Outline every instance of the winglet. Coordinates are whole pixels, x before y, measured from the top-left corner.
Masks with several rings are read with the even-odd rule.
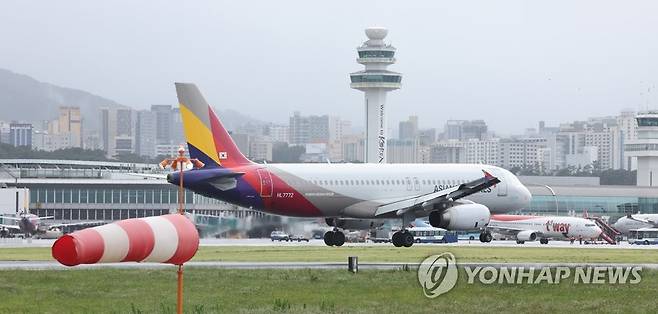
[[[483,169],[482,170],[483,174],[484,172],[484,178],[488,180],[490,180],[494,178],[494,176],[490,174],[490,173]]]

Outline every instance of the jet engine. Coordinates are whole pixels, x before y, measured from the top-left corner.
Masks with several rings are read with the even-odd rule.
[[[516,237],[518,241],[535,241],[537,238],[537,236],[535,232],[531,230],[526,230],[518,233],[517,233]]]
[[[342,229],[353,230],[367,230],[377,228],[383,225],[384,221],[383,220],[365,219],[337,219],[327,218],[326,221],[327,225],[334,227],[337,227]]]
[[[450,230],[472,230],[485,227],[489,223],[490,217],[490,212],[488,208],[481,204],[473,203],[471,204],[464,204],[451,207],[443,211],[434,211],[430,213],[429,218],[430,224],[435,227]]]

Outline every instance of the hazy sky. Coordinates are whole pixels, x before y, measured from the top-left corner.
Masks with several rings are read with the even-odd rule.
[[[418,114],[423,127],[443,127],[446,119],[485,119],[493,130],[505,133],[519,132],[543,119],[549,124],[595,116],[614,115],[624,108],[655,108],[658,103],[658,1],[261,1],[45,1],[3,0],[0,4],[0,66],[54,84],[82,89],[137,108],[145,108],[151,104],[176,103],[173,81],[196,82],[214,107],[235,109],[262,120],[285,122],[295,109],[307,114],[335,113],[363,126],[363,93],[349,88],[349,73],[364,68],[355,62],[357,46],[365,39],[363,28],[376,25],[390,28],[387,40],[397,47],[397,63],[389,68],[404,74],[402,89],[389,94],[389,122],[394,123],[410,114]]]

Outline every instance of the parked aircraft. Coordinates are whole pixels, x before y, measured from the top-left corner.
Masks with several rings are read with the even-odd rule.
[[[97,225],[103,222],[81,222],[73,223],[43,224],[43,220],[55,218],[52,216],[39,216],[29,213],[29,211],[19,213],[17,216],[0,216],[0,219],[16,221],[16,224],[0,224],[0,229],[4,230],[3,234],[8,234],[10,229],[22,234],[26,237],[30,237],[34,236],[46,238],[51,238],[57,235],[61,236],[61,229],[65,227],[78,226],[86,226]]]
[[[617,220],[613,226],[616,229],[620,232],[624,234],[628,234],[630,230],[635,230],[645,228],[658,228],[658,214],[635,214],[622,217]]]
[[[518,244],[522,244],[528,241],[533,241],[538,240],[543,244],[547,244],[550,239],[567,239],[571,238],[580,239],[595,239],[599,237],[607,237],[596,223],[589,219],[577,217],[556,216],[505,215],[492,215],[489,224],[486,228],[488,231],[480,235],[480,242],[490,242],[492,239],[491,232],[512,236],[516,238]]]

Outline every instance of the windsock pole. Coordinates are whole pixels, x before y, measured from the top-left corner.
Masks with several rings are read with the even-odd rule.
[[[160,164],[163,168],[169,166],[176,170],[177,166],[179,169],[179,181],[178,202],[179,204],[178,213],[184,216],[184,200],[185,196],[184,189],[184,170],[188,165],[192,165],[193,168],[200,168],[205,165],[197,159],[188,159],[185,155],[185,148],[181,145],[178,151],[179,155],[177,158],[165,159]],[[177,279],[177,314],[183,314],[183,263],[178,264]]]
[[[177,285],[177,314],[182,314],[183,312],[183,264],[179,264],[178,267],[177,276],[178,280]]]

